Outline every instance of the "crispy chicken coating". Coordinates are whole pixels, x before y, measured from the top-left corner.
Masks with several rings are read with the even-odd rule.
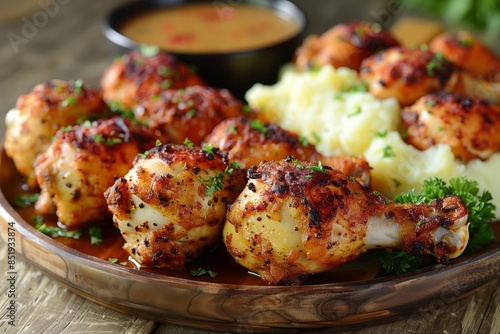
[[[6,153],[13,161],[19,173],[26,177],[26,183],[31,187],[36,187],[36,182],[33,164],[37,156],[45,151],[51,143],[53,137],[61,127],[75,124],[92,116],[99,115],[105,111],[106,107],[102,99],[102,91],[82,85],[81,81],[68,82],[57,79],[36,85],[31,92],[17,98],[16,107],[8,112],[5,119],[6,129],[4,146]]]
[[[337,170],[305,162],[298,163],[289,159],[285,161],[271,161],[249,169],[247,186],[229,209],[223,231],[223,239],[229,252],[239,264],[259,274],[263,280],[270,284],[287,283],[300,283],[300,276],[328,271],[355,259],[369,248],[401,248],[410,254],[417,256],[432,254],[442,261],[460,256],[468,241],[468,210],[458,197],[451,196],[435,200],[429,204],[395,204]]]
[[[379,51],[391,47],[398,46],[399,42],[387,31],[383,30],[380,25],[375,23],[361,22],[352,22],[350,23],[338,24],[327,31],[320,36],[314,35],[307,38],[297,50],[295,56],[295,64],[298,69],[303,71],[323,66],[329,64],[335,67],[348,67],[355,70],[359,70],[361,62],[364,58],[374,54]]]
[[[470,33],[465,31],[459,31],[454,33],[448,32],[443,33],[435,37],[429,44],[429,49],[435,53],[441,53],[444,57],[452,62],[458,67],[463,69],[476,77],[489,81],[493,81],[500,82],[500,60],[491,49],[487,47],[480,41]]]
[[[35,205],[35,209],[41,214],[57,214],[59,222],[71,229],[78,228],[91,222],[103,221],[105,217],[109,215],[106,202],[103,194],[117,179],[125,174],[132,166],[132,162],[144,144],[145,130],[140,129],[138,139],[134,135],[134,129],[126,120],[117,117],[111,119],[85,123],[68,129],[60,130],[46,152],[40,155],[35,162],[35,174],[41,190],[41,195]]]
[[[141,101],[152,97],[167,89],[177,89],[195,85],[204,85],[204,81],[185,64],[173,56],[169,54],[162,52],[152,55],[146,55],[138,51],[131,51],[116,59],[104,73],[101,82],[104,93],[104,100],[108,103],[114,103],[120,105],[121,108],[126,110],[134,107]]]
[[[406,132],[405,140],[410,144],[419,149],[424,150],[436,144],[446,144],[450,146],[456,158],[465,162],[475,158],[484,160],[500,149],[500,106],[492,104],[474,97],[466,97],[450,93],[433,93],[422,97],[413,105],[403,109],[401,113],[402,125]]]
[[[324,164],[340,170],[345,173],[356,178],[364,184],[369,185],[370,181],[370,167],[366,160],[361,157],[326,157],[317,152],[313,145],[303,140],[296,134],[283,129],[277,125],[241,117],[226,120],[217,125],[211,134],[205,138],[205,143],[217,147],[228,154],[229,159],[236,162],[243,168],[249,168],[254,165],[258,165],[261,161],[281,160],[291,156],[300,161],[316,162],[320,161]]]
[[[202,141],[214,128],[218,124],[225,119],[244,115],[248,107],[243,102],[236,98],[227,89],[219,89],[203,86],[192,86],[184,89],[174,90],[167,90],[156,96],[144,100],[134,110],[137,119],[147,123],[151,128],[159,131],[169,137],[170,143],[177,144],[182,144],[187,137],[195,145],[199,145]]]
[[[360,71],[361,78],[368,83],[370,92],[377,98],[385,99],[386,98],[395,97],[402,106],[410,105],[423,95],[431,92],[443,90],[455,69],[454,65],[439,54],[435,54],[426,50],[395,47],[386,50],[365,59],[362,63]]]
[[[119,228],[125,241],[124,248],[140,265],[173,268],[183,267],[186,261],[195,258],[221,241],[221,232],[228,204],[235,200],[245,183],[245,172],[229,162],[226,156],[215,149],[211,151],[167,144],[150,150],[147,156],[135,159],[133,168],[106,191],[105,195],[116,226]]]

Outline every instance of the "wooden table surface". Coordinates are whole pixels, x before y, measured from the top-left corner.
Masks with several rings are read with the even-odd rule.
[[[107,12],[124,1],[120,0],[94,1],[44,0],[30,1],[32,9],[15,10],[17,17],[3,14],[0,18],[9,18],[8,22],[0,22],[0,107],[0,136],[4,133],[4,113],[13,106],[18,95],[28,92],[35,84],[54,78],[67,79],[80,79],[89,84],[98,85],[101,74],[113,59],[101,31],[102,20]],[[7,248],[4,242],[0,243],[0,333],[174,333],[193,334],[210,333],[205,331],[159,323],[120,313],[96,304],[70,292],[46,276],[34,266],[19,258],[16,264],[18,275],[16,300],[18,308],[15,327],[9,326],[6,314],[8,305],[7,290]],[[500,280],[495,280],[463,299],[449,303],[440,300],[430,302],[428,307],[416,310],[418,314],[399,321],[373,327],[360,328],[345,333],[500,333]],[[297,0],[315,19],[310,29],[311,33],[322,31],[336,22],[354,19],[372,19],[377,15],[389,12],[382,1],[365,1],[355,0],[348,3],[329,0],[319,1]],[[9,6],[15,6],[29,1],[10,1],[0,0],[3,12],[9,11]],[[363,8],[361,13],[348,10],[351,8]]]

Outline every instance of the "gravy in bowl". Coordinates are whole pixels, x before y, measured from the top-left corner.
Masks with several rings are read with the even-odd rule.
[[[123,23],[118,30],[124,35],[142,44],[156,45],[163,49],[171,52],[186,53],[221,53],[250,50],[267,46],[283,41],[297,33],[300,28],[298,23],[292,20],[281,16],[270,8],[254,6],[242,3],[233,6],[210,3],[193,3],[174,7],[157,9],[140,14]]]

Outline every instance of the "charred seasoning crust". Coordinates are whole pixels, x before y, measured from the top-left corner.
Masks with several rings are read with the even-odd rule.
[[[401,78],[406,84],[413,85],[418,85],[429,77],[433,77],[437,78],[440,87],[444,87],[448,79],[456,68],[453,64],[438,54],[418,49],[413,50],[401,47],[395,47],[379,53],[363,62],[360,71],[366,73],[371,73],[372,62],[375,64],[383,60],[385,64],[385,59],[389,53],[395,53],[400,54],[401,59],[394,64],[387,62],[385,67],[381,69],[380,78],[381,84],[390,83]]]
[[[259,179],[269,187],[268,197],[274,196],[281,198],[288,196],[292,196],[306,206],[311,226],[319,227],[333,219],[337,213],[348,209],[346,204],[350,199],[362,194],[366,199],[364,206],[373,209],[363,213],[358,222],[366,222],[367,214],[375,214],[385,203],[385,198],[372,193],[369,188],[359,183],[353,178],[346,175],[339,171],[328,166],[322,166],[323,171],[318,171],[317,164],[307,162],[297,161],[290,157],[283,161],[272,161],[256,166],[251,167],[247,172],[250,185],[252,179]],[[332,186],[339,191],[334,191],[326,188]]]

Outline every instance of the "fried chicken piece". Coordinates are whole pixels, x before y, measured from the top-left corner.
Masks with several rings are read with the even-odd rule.
[[[249,179],[246,187],[229,209],[223,231],[223,239],[229,252],[239,264],[256,273],[269,284],[288,283],[300,283],[300,276],[328,271],[355,259],[369,248],[400,248],[415,256],[432,254],[442,261],[457,257],[462,253],[468,241],[468,210],[458,197],[452,196],[434,200],[429,204],[395,204],[337,170],[305,162],[298,164],[290,159],[285,161],[270,161],[248,170]]]
[[[500,60],[491,49],[487,47],[480,41],[470,33],[465,31],[459,31],[454,33],[448,32],[443,33],[437,36],[430,42],[429,47],[430,51],[437,53],[441,53],[444,57],[452,62],[457,66],[468,72],[473,76],[489,81],[493,81],[500,82]]]
[[[411,106],[404,108],[401,113],[402,125],[407,135],[405,141],[422,151],[436,144],[446,144],[450,146],[456,158],[465,162],[475,158],[485,160],[500,149],[500,106],[489,103],[475,97],[466,97],[450,93],[432,93],[424,96]]]
[[[125,242],[124,249],[137,261],[142,265],[175,268],[183,267],[186,261],[195,258],[221,241],[221,232],[228,204],[235,200],[245,183],[245,173],[228,162],[227,157],[216,150],[211,152],[200,149],[167,144],[150,150],[146,157],[136,159],[133,168],[106,191],[105,195],[115,223],[120,230]]]
[[[6,153],[13,161],[19,173],[26,177],[26,184],[33,188],[36,186],[33,164],[37,156],[45,151],[51,143],[53,137],[60,128],[64,126],[73,125],[94,115],[101,115],[107,109],[102,99],[102,92],[97,89],[83,86],[81,81],[68,82],[60,80],[53,80],[48,82],[36,85],[30,93],[21,96],[17,99],[16,106],[8,112],[5,119],[6,129],[4,146]]]
[[[361,79],[367,82],[369,86],[369,91],[377,98],[383,99],[393,97],[397,99],[402,106],[410,105],[423,95],[431,92],[443,90],[455,69],[454,65],[443,57],[425,50],[419,49],[411,49],[398,47],[388,49],[366,59],[362,62],[360,72]]]
[[[314,162],[320,161],[324,164],[340,170],[345,173],[356,178],[364,184],[369,185],[370,181],[370,167],[365,159],[358,157],[326,157],[317,152],[313,145],[301,139],[297,134],[283,129],[277,125],[241,117],[226,120],[217,125],[211,134],[205,138],[205,143],[210,144],[227,153],[230,160],[237,162],[241,168],[249,168],[253,165],[258,165],[261,161],[282,160],[292,155],[295,160]]]
[[[203,86],[192,86],[184,89],[163,91],[160,95],[143,100],[134,110],[137,119],[147,123],[151,128],[159,131],[169,137],[170,143],[177,144],[182,144],[186,138],[192,141],[195,145],[199,145],[202,141],[213,129],[218,124],[225,119],[244,115],[248,107],[243,102],[236,98],[227,89],[219,89]]]
[[[162,52],[152,55],[146,55],[137,50],[130,51],[114,61],[104,73],[101,82],[104,93],[104,100],[108,103],[113,103],[117,104],[124,110],[131,109],[136,106],[138,102],[156,95],[167,89],[177,89],[195,85],[205,85],[204,81],[185,64],[172,55]]]
[[[145,130],[140,129],[138,139],[134,135],[134,127],[126,120],[119,117],[87,123],[57,132],[54,140],[46,152],[40,155],[35,162],[35,174],[41,190],[41,195],[35,205],[35,209],[41,214],[57,214],[59,222],[71,229],[78,228],[91,222],[102,221],[109,214],[103,194],[115,181],[129,170],[136,155],[141,152],[144,142]]]
[[[324,33],[320,36],[316,35],[312,35],[306,39],[300,47],[296,50],[295,59],[295,64],[298,69],[303,71],[319,67],[330,64],[334,67],[348,67],[355,70],[359,70],[361,62],[364,58],[374,54],[379,51],[391,47],[398,46],[399,42],[387,31],[383,30],[379,24],[366,22],[350,22],[352,23],[339,24]]]

